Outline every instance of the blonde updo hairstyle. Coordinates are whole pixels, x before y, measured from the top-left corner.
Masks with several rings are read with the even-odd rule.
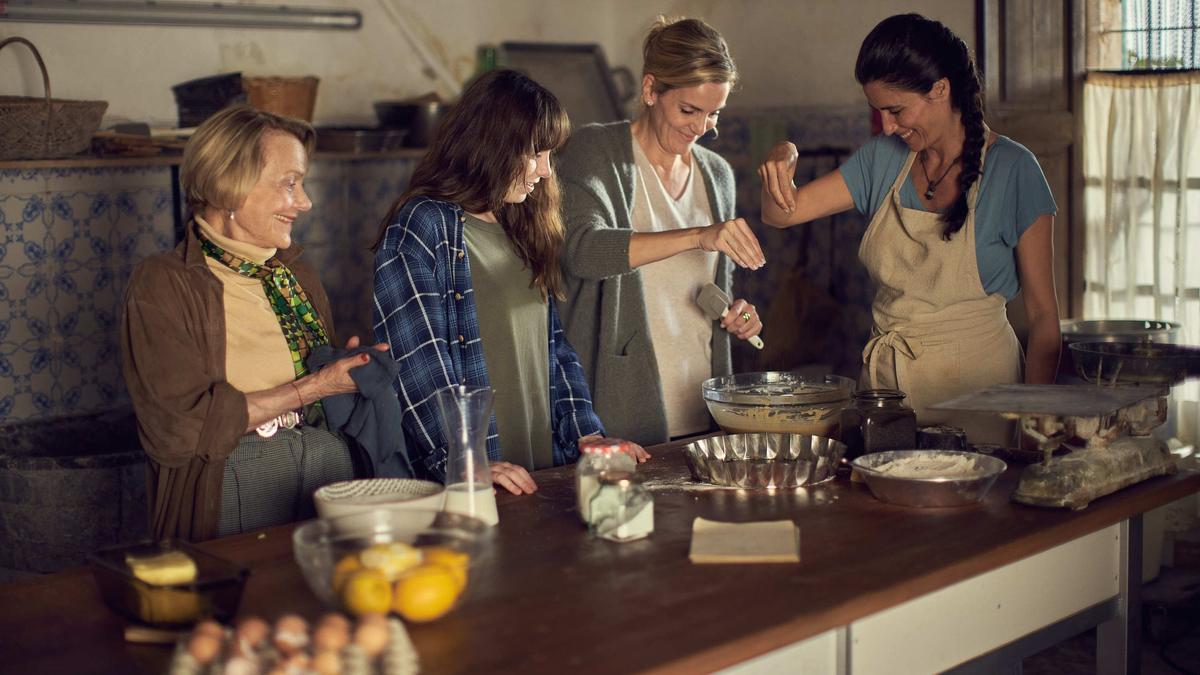
[[[269,113],[244,105],[236,105],[221,110],[202,122],[185,146],[180,173],[181,184],[189,210],[194,214],[201,214],[209,207],[227,211],[239,209],[257,181],[264,166],[262,140],[267,133],[278,132],[290,134],[300,141],[310,156],[315,145],[316,134],[312,126],[306,122]]]
[[[654,76],[653,91],[657,94],[673,89],[697,86],[708,83],[723,83],[736,84],[738,73],[725,40],[715,29],[699,19],[685,19],[660,16],[649,30],[643,45],[643,75]]]

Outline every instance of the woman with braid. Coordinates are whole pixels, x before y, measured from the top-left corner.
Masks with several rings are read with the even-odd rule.
[[[1052,267],[1052,229],[1056,206],[1038,162],[1024,146],[990,131],[984,122],[979,74],[964,42],[941,23],[912,13],[887,18],[873,29],[861,46],[854,73],[870,105],[881,114],[883,134],[864,145],[839,169],[798,188],[793,181],[798,149],[791,143],[776,144],[761,167],[763,221],[784,228],[854,208],[871,217],[858,254],[876,284],[871,337],[864,349],[860,386],[904,390],[923,424],[948,423],[965,428],[972,442],[1007,442],[1009,425],[993,417],[938,413],[927,406],[996,384],[1022,381],[1022,350],[1006,315],[1006,303],[1021,291],[1030,324],[1024,382],[1052,383],[1059,355],[1060,337]]]
[[[302,185],[316,134],[307,123],[240,106],[224,109],[202,123],[185,147],[180,180],[192,216],[179,246],[139,263],[126,292],[122,342],[124,374],[137,417],[141,443],[148,457],[150,525],[155,538],[177,537],[197,541],[314,516],[312,492],[322,484],[353,477],[363,464],[341,435],[329,431],[320,399],[358,390],[348,371],[370,362],[369,349],[332,362],[313,374],[305,364],[309,353],[334,339],[328,300],[316,273],[299,259],[300,247],[292,242],[293,223],[313,206]],[[357,337],[346,346],[358,347]]]

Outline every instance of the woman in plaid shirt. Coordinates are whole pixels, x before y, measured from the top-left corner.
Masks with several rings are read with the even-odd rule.
[[[578,457],[578,443],[602,436],[605,430],[594,411],[576,352],[565,339],[554,303],[564,288],[558,261],[563,239],[559,193],[549,157],[569,136],[568,118],[553,94],[515,71],[497,70],[477,78],[445,118],[427,154],[415,170],[409,187],[386,216],[375,249],[374,326],[377,337],[388,344],[401,369],[395,385],[403,411],[406,439],[420,469],[434,479],[443,480],[448,446],[433,396],[438,389],[456,384],[489,385],[496,391],[496,410],[488,426],[487,451],[494,482],[517,495],[537,490],[529,471],[573,462]],[[639,445],[633,450],[640,462],[650,457]]]

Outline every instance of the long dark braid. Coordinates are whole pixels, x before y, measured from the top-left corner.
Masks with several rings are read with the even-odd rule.
[[[943,27],[946,39],[957,47],[959,68],[948,75],[951,85],[953,107],[959,111],[965,132],[964,142],[960,160],[961,170],[958,180],[960,195],[944,214],[943,219],[945,226],[942,237],[947,241],[962,228],[968,215],[968,192],[981,175],[981,155],[986,141],[980,78],[974,61],[967,49],[966,44],[947,28]]]
[[[983,103],[979,73],[965,42],[940,22],[915,14],[904,14],[890,17],[879,23],[865,39],[860,49],[855,70],[856,80],[862,85],[872,82],[878,82],[924,95],[930,91],[934,83],[944,77],[951,83],[951,106],[960,113],[965,135],[960,161],[961,171],[958,180],[960,195],[942,216],[944,224],[943,238],[948,240],[962,228],[968,215],[968,192],[981,175],[981,159],[985,138],[983,115]]]

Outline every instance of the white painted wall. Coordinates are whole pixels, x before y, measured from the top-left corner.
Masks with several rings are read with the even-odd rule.
[[[600,43],[612,65],[623,65],[640,74],[640,44],[645,30],[658,13],[704,17],[726,36],[744,79],[730,104],[739,108],[782,105],[843,105],[860,101],[862,94],[852,78],[853,63],[860,41],[878,20],[895,12],[918,11],[943,21],[974,45],[974,8],[967,0],[859,0],[662,0],[657,3],[633,0],[306,0],[297,5],[358,8],[364,15],[364,28],[356,32],[80,25],[0,22],[0,38],[19,34],[37,44],[49,70],[55,97],[109,100],[107,123],[132,119],[170,126],[177,120],[171,85],[194,78],[237,70],[249,75],[317,75],[321,80],[315,116],[320,123],[373,123],[373,100],[414,96],[439,88],[435,80],[422,73],[422,64],[394,22],[403,21],[447,70],[462,80],[473,72],[476,45],[508,40]],[[41,95],[41,76],[24,47],[11,45],[0,52],[0,94]]]

